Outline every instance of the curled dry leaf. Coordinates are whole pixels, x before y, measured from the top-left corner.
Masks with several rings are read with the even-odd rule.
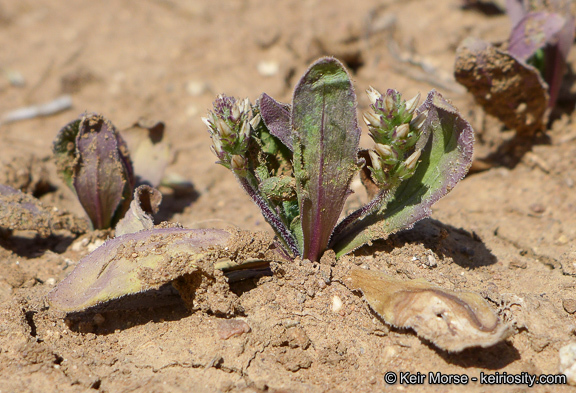
[[[461,351],[466,348],[478,346],[488,347],[506,339],[511,333],[509,326],[502,323],[482,297],[473,292],[456,292],[443,289],[422,279],[403,281],[383,273],[361,269],[353,269],[346,281],[350,288],[362,292],[372,309],[380,315],[387,324],[402,328],[413,328],[419,337],[430,341],[439,348],[453,352]]]
[[[135,175],[139,183],[146,184],[156,187],[161,183],[166,168],[170,162],[172,154],[169,145],[164,137],[165,126],[163,122],[141,119],[129,128],[122,130],[122,134],[126,141],[133,161]]]
[[[116,236],[120,236],[125,234],[138,232],[144,230],[151,230],[154,225],[153,214],[157,213],[162,200],[162,194],[157,190],[147,185],[140,185],[134,192],[134,196],[129,209],[124,216],[118,223],[116,227]]]

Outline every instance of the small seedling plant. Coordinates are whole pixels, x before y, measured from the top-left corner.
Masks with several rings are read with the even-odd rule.
[[[418,106],[419,95],[407,101],[395,90],[389,89],[383,94],[372,88],[367,91],[371,103],[370,110],[363,116],[375,145],[368,151],[359,151],[360,129],[357,118],[357,100],[349,75],[341,63],[333,58],[322,58],[311,66],[296,86],[291,104],[280,103],[266,94],[262,95],[256,104],[222,95],[216,99],[213,110],[203,119],[209,130],[218,163],[231,170],[243,188],[261,210],[264,217],[274,230],[286,250],[294,256],[317,261],[327,249],[333,249],[338,258],[361,246],[411,226],[431,213],[431,206],[453,188],[466,174],[471,162],[473,138],[472,129],[451,104],[435,91],[430,92],[422,105]],[[370,202],[338,222],[347,198],[351,193],[350,182],[360,170],[365,170],[364,183],[374,196]]]
[[[131,221],[116,238],[110,240],[80,261],[76,269],[48,295],[51,304],[65,311],[78,311],[112,299],[173,283],[194,310],[201,296],[195,292],[200,286],[204,297],[225,278],[215,271],[250,270],[255,264],[279,259],[284,262],[297,258],[319,261],[325,251],[332,248],[338,258],[366,244],[412,226],[418,221],[430,215],[432,204],[448,193],[466,174],[472,159],[473,130],[453,106],[436,91],[431,91],[419,106],[420,95],[406,101],[398,91],[390,89],[383,94],[372,88],[367,91],[371,105],[364,117],[374,144],[371,150],[359,150],[360,129],[357,117],[357,99],[348,72],[338,60],[326,57],[314,62],[296,86],[291,104],[282,104],[264,93],[255,104],[222,95],[218,97],[204,122],[208,128],[218,163],[230,169],[242,187],[257,205],[276,234],[280,248],[266,246],[250,232],[214,229],[189,229],[167,224],[152,228],[146,225],[142,210],[134,203],[126,215]],[[340,220],[353,177],[359,173],[372,198],[370,202]],[[233,246],[239,239],[244,241],[242,253],[236,252]],[[221,312],[230,313],[230,307]]]

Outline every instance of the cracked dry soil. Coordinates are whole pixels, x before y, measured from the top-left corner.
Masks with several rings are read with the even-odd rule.
[[[79,236],[63,229],[43,238],[30,231],[0,232],[0,392],[211,392],[438,391],[461,390],[482,392],[507,390],[501,386],[385,385],[385,371],[436,372],[474,376],[484,373],[558,374],[560,348],[573,341],[576,306],[576,195],[574,188],[576,162],[575,89],[569,74],[547,134],[513,166],[500,166],[468,176],[434,208],[433,218],[418,223],[415,228],[361,249],[335,263],[326,257],[321,264],[304,261],[273,265],[274,275],[232,284],[238,302],[232,317],[205,310],[190,312],[170,285],[69,316],[49,307],[43,297],[70,272],[79,259],[99,245],[110,233],[94,232]],[[195,192],[183,195],[167,191],[157,219],[181,223],[186,227],[219,227],[230,224],[249,230],[271,230],[226,170],[213,164],[209,138],[200,119],[218,92],[254,100],[263,92],[287,103],[297,76],[319,55],[336,55],[351,68],[362,111],[369,105],[362,91],[372,85],[378,89],[395,88],[407,97],[436,88],[453,102],[476,129],[476,155],[483,158],[496,151],[509,135],[498,122],[486,115],[452,78],[456,46],[469,35],[496,42],[506,39],[509,27],[506,14],[487,15],[475,9],[463,9],[457,0],[391,1],[298,1],[228,0],[187,2],[183,0],[115,1],[0,1],[0,67],[21,72],[27,83],[22,87],[12,86],[5,77],[0,80],[0,112],[50,100],[64,92],[73,94],[74,110],[56,115],[0,126],[0,180],[41,195],[43,204],[84,217],[80,205],[56,175],[54,164],[49,158],[51,142],[59,129],[82,110],[100,111],[122,129],[142,116],[164,121],[176,155],[168,170],[193,182]],[[368,307],[359,294],[350,291],[338,280],[342,271],[351,266],[364,266],[406,279],[423,278],[447,289],[479,292],[516,333],[505,342],[486,349],[473,348],[449,354],[418,338],[412,331],[389,328]],[[358,180],[346,208],[351,211],[367,198]],[[516,391],[572,391],[572,386],[506,387]],[[576,50],[568,57],[571,71],[576,64]],[[364,128],[362,147],[371,147]]]

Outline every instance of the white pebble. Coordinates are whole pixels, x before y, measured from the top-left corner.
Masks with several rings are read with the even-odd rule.
[[[341,299],[336,295],[334,295],[332,301],[332,311],[336,313],[340,311],[342,309],[343,305],[343,303]]]
[[[205,83],[201,81],[188,81],[185,88],[189,95],[194,97],[202,95],[206,90],[207,88],[206,83]]]
[[[276,75],[279,71],[280,67],[278,62],[274,61],[262,61],[258,63],[257,68],[258,72],[263,76],[268,77]]]

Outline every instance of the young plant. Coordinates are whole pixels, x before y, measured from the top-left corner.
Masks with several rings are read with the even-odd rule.
[[[476,100],[489,113],[498,118],[510,129],[516,130],[519,135],[529,136],[545,127],[550,110],[555,106],[566,66],[566,60],[574,38],[575,31],[574,18],[570,15],[569,3],[560,1],[545,2],[521,0],[507,0],[507,8],[513,27],[507,42],[503,47],[497,47],[483,41],[475,39],[466,39],[458,50],[455,68],[455,76],[458,82],[464,85],[474,96]]]
[[[363,158],[359,157],[360,130],[356,116],[357,101],[348,73],[338,60],[324,57],[313,64],[296,86],[291,105],[279,103],[264,93],[254,107],[246,100],[241,101],[221,95],[215,101],[214,108],[204,120],[209,129],[213,144],[212,148],[221,164],[232,171],[243,188],[259,207],[287,250],[295,256],[317,261],[326,249],[332,248],[338,257],[374,240],[385,238],[392,233],[408,228],[431,213],[430,207],[456,185],[465,175],[471,162],[473,137],[470,125],[462,119],[456,109],[437,92],[431,91],[424,103],[418,107],[419,95],[405,102],[397,91],[389,89],[384,95],[371,88],[368,92],[372,105],[364,117],[376,146]],[[354,175],[364,167],[370,171],[369,183],[378,190],[371,201],[338,223],[346,199],[351,193],[349,186]]]
[[[98,114],[88,113],[62,127],[54,142],[53,149],[59,174],[75,193],[89,217],[93,229],[104,229],[114,227],[124,215],[130,204],[136,184],[158,187],[163,179],[165,169],[171,158],[171,150],[164,137],[164,123],[139,120],[132,126],[122,131],[122,136],[109,120]],[[141,191],[135,195],[143,195]],[[153,189],[153,193],[160,193]]]
[[[112,227],[124,214],[128,208],[131,199],[134,186],[134,178],[132,165],[129,155],[127,145],[111,122],[99,114],[84,114],[78,119],[66,125],[58,134],[54,143],[53,148],[59,174],[67,184],[75,193],[87,214],[94,229],[103,229]]]

